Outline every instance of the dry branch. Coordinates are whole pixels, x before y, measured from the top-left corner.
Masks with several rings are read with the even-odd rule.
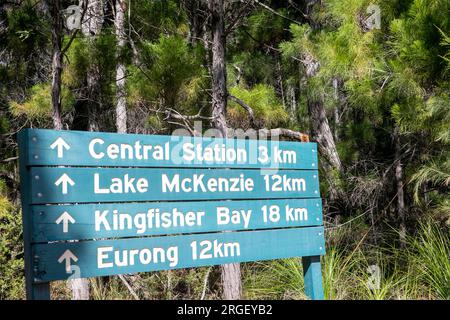
[[[253,109],[243,101],[240,99],[230,94],[228,95],[229,99],[237,103],[246,110],[249,115],[252,127],[255,123],[255,121]]]

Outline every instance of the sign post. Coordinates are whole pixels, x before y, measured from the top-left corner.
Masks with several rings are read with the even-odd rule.
[[[33,255],[31,247],[32,222],[31,205],[31,190],[30,167],[27,166],[27,160],[29,157],[28,151],[29,135],[29,130],[24,130],[19,135],[19,159],[20,181],[21,194],[22,214],[24,245],[25,282],[26,288],[26,297],[30,300],[50,300],[50,286],[49,282],[44,282],[36,283],[34,277],[34,259],[38,258]]]
[[[34,129],[25,129],[19,136],[21,185],[24,228],[27,299],[50,299],[49,282],[76,277],[91,277],[192,267],[293,257],[302,257],[306,294],[312,299],[323,299],[320,258],[325,252],[325,246],[318,173],[317,148],[316,143],[305,143],[253,140],[120,134]]]

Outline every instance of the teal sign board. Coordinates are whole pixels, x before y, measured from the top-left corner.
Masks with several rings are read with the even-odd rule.
[[[62,240],[80,240],[119,237],[138,237],[143,236],[226,231],[280,228],[285,227],[299,227],[318,226],[322,225],[322,207],[320,197],[310,199],[292,199],[240,201],[205,201],[171,202],[117,203],[87,204],[53,205],[34,205],[31,210],[32,222],[32,242],[38,243]]]
[[[68,168],[36,167],[31,169],[32,184],[31,189],[31,200],[33,204],[51,203],[84,202],[154,201],[182,200],[239,199],[291,198],[300,197],[309,198],[318,196],[319,192],[318,176],[316,171],[304,170],[272,170],[218,169],[132,168]]]
[[[313,299],[323,299],[320,258],[325,252],[322,206],[319,191],[317,148],[315,143],[144,135],[26,129],[19,133],[20,163],[25,250],[27,295],[31,299],[49,299],[49,281],[194,267],[302,256],[306,293]]]
[[[87,277],[104,276],[108,275],[203,266],[236,262],[243,262],[300,256],[312,256],[324,254],[323,227],[313,227],[309,228],[296,228],[252,231],[244,232],[228,232],[190,235],[153,237],[146,238],[142,237],[114,240],[85,241],[66,243],[36,244],[33,248],[33,254],[39,257],[35,273],[36,281],[48,281],[64,279],[73,273],[71,266],[76,264],[80,277]]]

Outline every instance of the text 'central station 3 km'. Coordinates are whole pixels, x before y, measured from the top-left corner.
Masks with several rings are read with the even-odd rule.
[[[49,299],[49,281],[153,271],[293,257],[302,257],[306,294],[313,299],[323,299],[320,258],[325,252],[324,232],[319,187],[317,145],[313,143],[255,140],[124,134],[26,129],[20,133],[20,168],[22,191],[27,291],[28,299]]]

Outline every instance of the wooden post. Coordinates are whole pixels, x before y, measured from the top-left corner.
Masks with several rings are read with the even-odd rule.
[[[302,257],[302,262],[304,279],[304,283],[305,293],[310,299],[315,300],[324,300],[324,295],[323,291],[321,267],[320,256],[310,256],[308,257]],[[301,142],[309,142],[309,136],[304,134],[301,138]],[[316,154],[317,157],[317,151]]]
[[[27,164],[29,158],[28,149],[28,138],[29,130],[24,130],[18,135],[19,149],[20,183],[22,210],[22,215],[24,246],[25,280],[26,288],[26,298],[29,300],[50,300],[50,286],[48,282],[36,284],[35,281],[35,273],[33,259],[39,259],[39,257],[34,257],[31,246],[31,218],[32,220],[30,205],[31,192],[30,177],[30,171]]]
[[[315,300],[323,300],[324,296],[322,282],[322,276],[321,269],[320,256],[311,256],[309,257],[302,257],[305,293],[310,299]]]

